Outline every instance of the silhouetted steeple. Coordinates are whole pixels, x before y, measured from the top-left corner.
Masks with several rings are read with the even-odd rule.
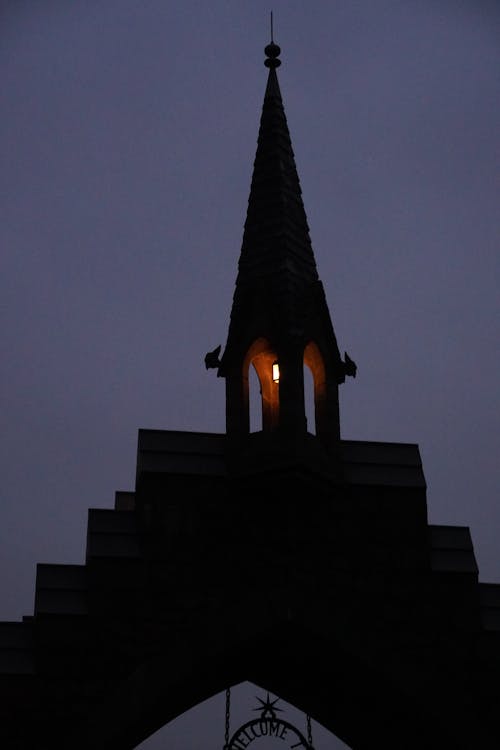
[[[273,41],[265,49],[269,71],[261,117],[258,139],[226,348],[219,364],[218,375],[226,378],[226,422],[228,435],[249,433],[249,400],[248,369],[253,364],[259,378],[262,401],[263,431],[276,434],[306,435],[303,365],[307,365],[313,373],[316,435],[331,446],[339,437],[338,398],[337,385],[345,379],[345,365],[341,360],[322,286],[318,276],[300,184],[276,71],[279,64],[280,48]],[[279,379],[273,375],[273,364],[279,366]]]
[[[296,297],[301,295],[303,288],[318,278],[291,141],[276,72],[280,49],[276,44],[266,46],[267,61],[269,72],[262,113],[239,266],[235,304],[238,304],[239,291],[259,280],[266,284],[268,294],[272,294],[276,305],[276,294],[281,299],[286,294],[289,313],[293,318]]]

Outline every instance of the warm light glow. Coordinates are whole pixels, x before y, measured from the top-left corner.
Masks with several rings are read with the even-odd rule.
[[[275,383],[278,383],[280,375],[279,370],[279,366],[277,361],[275,361],[272,366],[272,378]]]

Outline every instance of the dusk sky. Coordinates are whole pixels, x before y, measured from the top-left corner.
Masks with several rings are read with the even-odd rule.
[[[267,72],[263,64],[273,10],[275,40],[282,48],[279,78],[317,264],[340,347],[357,362],[357,377],[340,386],[342,438],[419,444],[426,479],[429,523],[470,527],[481,581],[500,583],[499,423],[500,335],[500,4],[492,0],[364,0],[247,2],[176,0],[0,0],[0,117],[1,389],[0,619],[15,621],[33,613],[36,563],[84,563],[88,508],[113,508],[115,490],[134,490],[138,428],[224,432],[224,380],[204,368],[204,354],[226,340]],[[186,750],[200,746],[179,719],[142,747]],[[206,707],[203,745],[223,746],[223,704],[219,695],[216,716]],[[318,737],[317,750],[340,748],[325,734]]]

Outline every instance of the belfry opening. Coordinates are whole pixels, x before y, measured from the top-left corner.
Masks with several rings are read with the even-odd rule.
[[[287,376],[286,367],[280,363],[277,352],[263,336],[252,343],[244,359],[242,371],[242,396],[244,408],[248,415],[248,432],[252,432],[251,425],[251,413],[260,410],[260,429],[265,432],[273,432],[278,430],[280,425],[280,381]],[[325,365],[319,347],[311,340],[304,349],[303,366],[310,374],[312,381],[312,421],[305,420],[306,429],[308,433],[320,436],[326,421],[325,406],[327,401]],[[252,367],[258,379],[258,393],[252,391],[250,385]],[[305,376],[302,383],[304,410],[306,412],[306,402],[307,398]],[[258,407],[251,403],[252,397],[259,400]]]

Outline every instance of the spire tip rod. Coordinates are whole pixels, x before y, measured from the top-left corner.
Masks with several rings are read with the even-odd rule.
[[[265,53],[267,57],[264,63],[266,67],[270,68],[275,69],[281,65],[281,62],[278,58],[281,52],[280,48],[274,41],[273,17],[273,13],[271,10],[270,17],[270,23],[271,39],[270,44],[265,47]]]

